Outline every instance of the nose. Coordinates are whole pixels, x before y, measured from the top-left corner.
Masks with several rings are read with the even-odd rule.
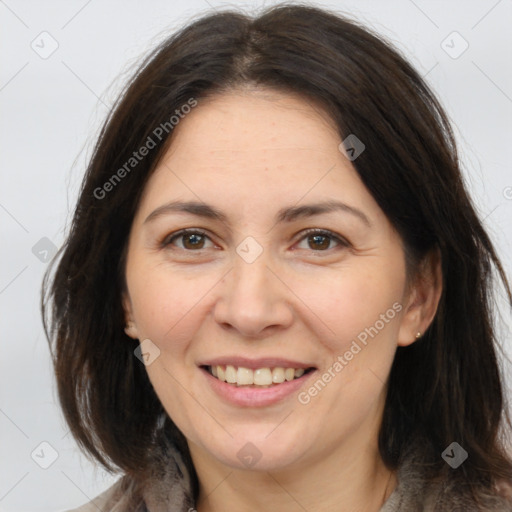
[[[291,301],[293,294],[276,271],[270,268],[264,251],[254,262],[248,263],[242,258],[237,255],[234,256],[234,268],[226,275],[221,284],[220,295],[215,306],[214,315],[215,320],[226,329],[236,330],[242,336],[248,338],[261,337],[277,330],[289,327],[293,320]]]

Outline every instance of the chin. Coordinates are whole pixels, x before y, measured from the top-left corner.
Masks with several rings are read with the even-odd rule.
[[[284,429],[279,434],[265,427],[264,431],[261,429],[245,430],[232,438],[227,442],[224,435],[222,441],[216,442],[211,440],[207,443],[201,443],[204,449],[214,458],[223,464],[234,469],[243,469],[257,471],[274,471],[284,469],[297,463],[304,455],[306,448],[303,436],[292,436]]]

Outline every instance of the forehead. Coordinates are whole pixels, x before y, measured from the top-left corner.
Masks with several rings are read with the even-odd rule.
[[[321,199],[344,199],[375,210],[376,205],[363,185],[351,163],[338,149],[341,138],[333,121],[319,106],[300,96],[273,91],[252,90],[228,93],[207,98],[183,117],[173,131],[171,143],[147,185],[141,207],[145,209],[173,199],[203,201],[208,203],[257,212],[274,206],[275,211],[284,205],[296,204],[303,198],[309,202]]]
[[[181,145],[194,146],[204,151],[215,152],[221,159],[223,150],[231,154],[239,152],[259,152],[272,149],[313,150],[320,151],[328,149],[332,151],[332,145],[339,137],[336,131],[336,125],[321,107],[310,100],[296,94],[262,89],[244,89],[205,98],[199,101],[199,105],[183,118],[174,130],[170,154]]]

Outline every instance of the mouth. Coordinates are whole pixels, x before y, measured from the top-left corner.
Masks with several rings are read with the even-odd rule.
[[[218,380],[234,387],[257,388],[265,388],[276,387],[288,382],[303,378],[310,373],[316,370],[316,367],[299,368],[277,366],[273,367],[249,368],[241,366],[227,365],[202,365],[201,368],[213,377]]]

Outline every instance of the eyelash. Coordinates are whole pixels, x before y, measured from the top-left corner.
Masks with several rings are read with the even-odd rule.
[[[299,240],[299,242],[312,235],[317,235],[331,238],[339,244],[339,247],[349,247],[350,243],[345,239],[328,230],[324,229],[311,228],[303,231],[302,236]],[[164,248],[172,244],[173,241],[181,237],[184,237],[188,235],[199,235],[207,238],[211,240],[207,233],[199,229],[184,229],[174,233],[173,233],[165,237],[161,243]],[[200,252],[205,249],[191,250],[180,248],[179,249],[192,253],[195,252]],[[332,249],[327,249],[323,250],[311,250],[312,252],[319,253],[330,251]]]

